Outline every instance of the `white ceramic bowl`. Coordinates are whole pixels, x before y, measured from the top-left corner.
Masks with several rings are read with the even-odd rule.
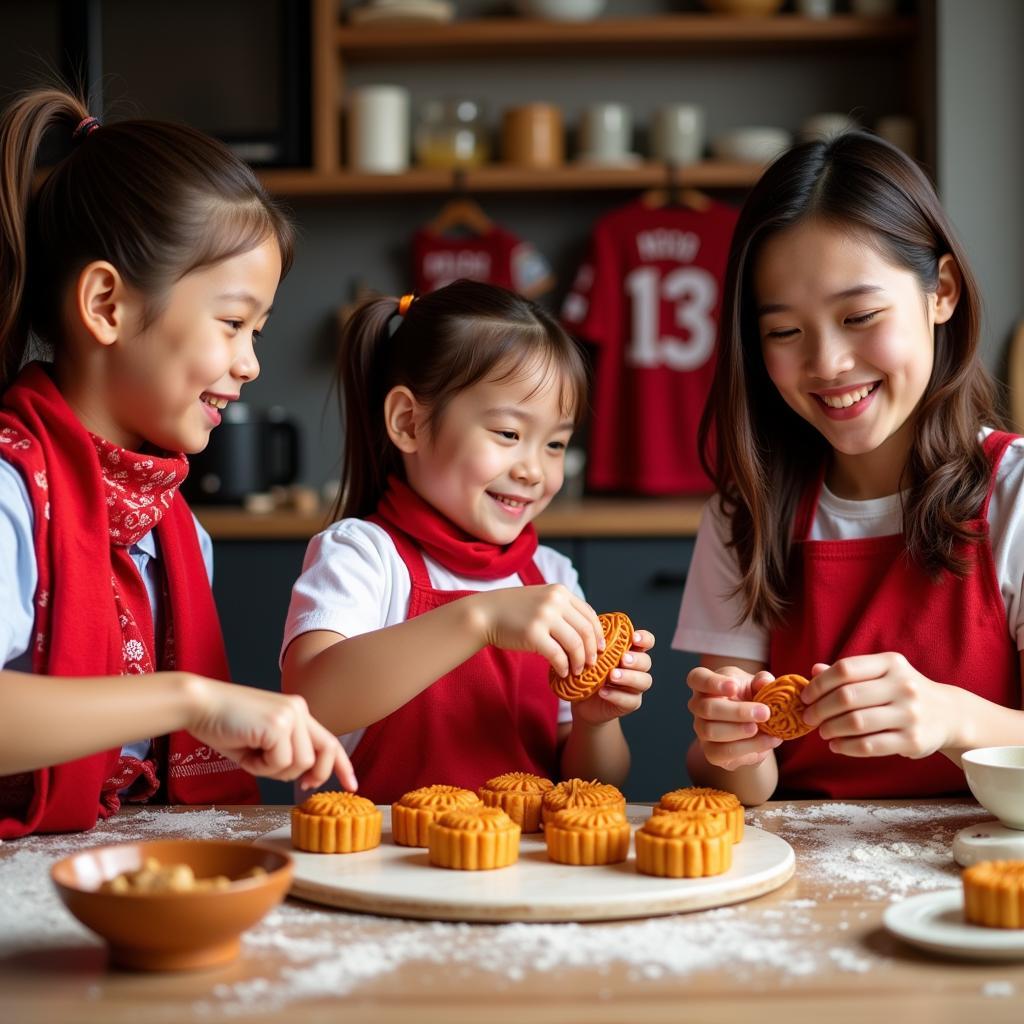
[[[596,18],[604,9],[606,0],[517,0],[517,9],[522,16],[562,21],[584,21]]]
[[[962,762],[969,787],[980,804],[995,815],[1007,827],[1024,831],[1024,746],[981,747],[962,754]]]
[[[717,136],[713,141],[711,147],[713,154],[720,159],[756,163],[766,163],[772,160],[792,144],[792,137],[789,132],[775,127],[760,127],[737,128]]]

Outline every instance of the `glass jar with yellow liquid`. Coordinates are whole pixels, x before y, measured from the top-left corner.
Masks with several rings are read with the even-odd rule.
[[[424,167],[442,169],[477,167],[487,162],[491,153],[487,130],[483,120],[484,112],[481,104],[476,100],[447,98],[426,101],[421,107],[415,132],[415,152],[417,163]]]

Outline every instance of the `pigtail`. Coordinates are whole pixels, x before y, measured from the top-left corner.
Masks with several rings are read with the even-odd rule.
[[[385,488],[388,474],[402,470],[398,454],[388,437],[384,421],[383,405],[386,394],[386,348],[390,339],[392,322],[399,312],[398,300],[391,297],[378,297],[363,302],[350,317],[343,330],[335,383],[344,432],[344,453],[342,463],[342,487],[331,513],[331,519],[366,516],[374,510]]]
[[[31,246],[29,222],[31,214],[33,176],[41,142],[48,128],[58,124],[65,124],[69,141],[76,125],[89,116],[84,100],[60,90],[53,89],[33,92],[12,103],[0,118],[0,268],[0,393],[19,371],[28,343],[32,301],[30,296],[31,282],[28,263]]]

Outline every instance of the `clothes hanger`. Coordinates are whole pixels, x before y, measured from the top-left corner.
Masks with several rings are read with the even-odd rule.
[[[642,194],[641,201],[645,206],[654,209],[662,208],[666,206],[684,206],[697,212],[703,212],[710,208],[713,202],[712,198],[702,191],[692,188],[680,188],[678,181],[679,167],[673,163],[667,163],[668,184],[665,188],[650,189]]]
[[[460,227],[479,235],[488,234],[494,227],[494,223],[487,215],[479,204],[465,193],[465,175],[463,171],[456,170],[452,189],[456,194],[446,202],[435,218],[427,226],[428,230],[435,235],[443,235]]]

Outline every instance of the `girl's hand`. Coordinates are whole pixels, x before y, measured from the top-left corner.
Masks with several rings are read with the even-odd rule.
[[[485,643],[507,650],[529,651],[543,655],[559,675],[580,674],[586,666],[595,664],[599,652],[604,646],[603,628],[593,608],[560,583],[506,588],[478,593],[469,598],[481,616],[480,623]]]
[[[952,704],[948,697],[948,687],[928,679],[910,665],[902,654],[890,653],[842,658],[831,666],[820,664],[813,665],[811,682],[800,694],[805,703],[804,718],[809,725],[815,725],[833,752],[855,757],[871,757],[898,754],[912,758],[925,757],[949,745],[954,726]]]
[[[650,672],[652,661],[648,652],[655,644],[655,637],[649,631],[637,630],[633,635],[632,648],[623,654],[619,667],[612,670],[608,679],[594,695],[587,699],[573,704],[572,708],[574,721],[582,721],[592,725],[598,725],[633,712],[640,707],[644,693],[651,687],[653,681]]]
[[[756,701],[756,693],[775,677],[765,670],[752,675],[737,667],[725,666],[717,670],[701,667],[691,670],[686,679],[692,693],[688,706],[694,718],[694,727],[705,758],[709,764],[731,771],[741,767],[759,765],[782,741],[759,731],[756,723],[769,720],[770,711],[767,706]]]
[[[343,787],[355,792],[357,783],[351,764],[338,739],[310,715],[305,700],[298,695],[287,695],[195,676],[186,678],[186,689],[195,714],[187,730],[197,739],[213,747],[254,775],[289,781],[298,779],[303,789],[317,788],[335,773]]]

